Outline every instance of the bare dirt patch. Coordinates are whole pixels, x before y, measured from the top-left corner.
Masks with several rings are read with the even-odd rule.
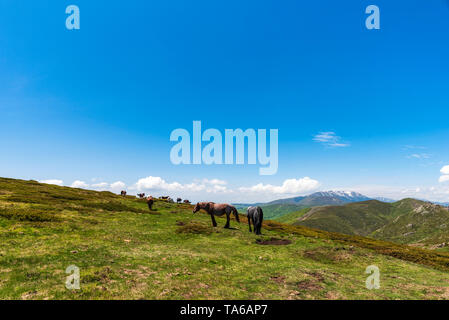
[[[322,289],[322,286],[317,282],[313,280],[303,280],[298,283],[297,288],[302,291],[317,291]]]
[[[190,223],[179,226],[178,230],[177,231],[178,233],[195,234],[210,234],[213,232],[212,231],[211,227],[207,226],[206,225],[194,222],[190,222]]]
[[[274,277],[270,277],[270,281],[271,280],[279,284],[285,283],[286,277],[282,276],[272,276]]]
[[[355,252],[354,248],[348,247],[349,248],[343,247],[338,247],[334,248],[328,247],[320,247],[312,249],[303,251],[303,257],[311,259],[316,261],[327,262],[342,262],[351,261]]]
[[[260,245],[288,245],[292,243],[292,241],[287,239],[283,239],[271,238],[269,240],[265,240],[259,239],[256,240],[256,243]]]

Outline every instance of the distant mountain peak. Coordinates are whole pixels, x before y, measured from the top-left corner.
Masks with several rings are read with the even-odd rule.
[[[306,196],[300,196],[291,198],[275,200],[264,205],[283,204],[294,204],[301,205],[307,207],[313,206],[330,205],[338,205],[347,203],[364,201],[372,199],[357,192],[351,191],[322,191],[316,192]]]
[[[325,191],[317,192],[311,195],[332,196],[342,197],[349,198],[364,198],[369,199],[369,198],[357,192],[353,191],[343,191],[331,190],[329,191]]]

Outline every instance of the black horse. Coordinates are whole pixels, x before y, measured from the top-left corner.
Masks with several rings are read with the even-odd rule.
[[[261,233],[262,224],[263,220],[263,213],[262,208],[257,206],[257,207],[252,206],[247,208],[247,216],[249,227],[249,231],[252,232],[251,225],[251,221],[252,221],[254,228],[254,232],[258,235],[262,234]]]

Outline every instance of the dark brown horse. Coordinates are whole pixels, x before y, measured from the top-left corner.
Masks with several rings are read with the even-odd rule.
[[[123,190],[121,192],[121,196],[126,196],[127,194],[127,192]]]
[[[152,196],[147,197],[147,203],[150,211],[154,210],[152,208],[152,206],[154,202],[154,200]]]
[[[196,204],[192,212],[195,213],[202,209],[206,211],[211,217],[213,226],[217,228],[217,224],[214,216],[221,216],[226,214],[227,222],[224,228],[230,228],[230,215],[233,213],[238,223],[240,223],[239,219],[239,215],[235,207],[227,204],[217,204],[213,202],[201,202]]]

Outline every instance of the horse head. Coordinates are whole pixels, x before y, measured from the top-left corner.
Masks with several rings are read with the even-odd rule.
[[[193,210],[193,213],[195,213],[201,210],[202,209],[208,212],[209,212],[211,204],[211,202],[201,202],[196,204]]]

